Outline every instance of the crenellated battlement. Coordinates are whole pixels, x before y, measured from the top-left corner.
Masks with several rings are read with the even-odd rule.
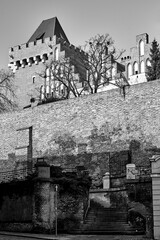
[[[58,36],[53,36],[52,38],[48,38],[36,40],[36,41],[23,44],[12,47],[9,50],[9,64],[8,66],[17,70],[20,67],[24,68],[26,65],[31,66],[33,65],[31,64],[36,64],[36,65],[40,62],[44,62],[48,59],[50,55],[54,55],[55,48],[59,48],[58,49],[61,55],[70,55],[74,53],[83,55],[85,58],[87,55],[87,53],[62,39],[57,37]]]
[[[131,58],[131,56],[126,56],[121,58],[121,62],[123,62],[123,63],[130,60]]]
[[[44,40],[42,39],[37,40],[33,42],[25,43],[20,45],[16,45],[16,46],[10,48],[9,50],[10,54],[12,52],[17,52],[19,49],[20,51],[24,49],[29,50],[27,49],[35,46],[38,46],[42,44],[47,44],[53,42],[51,43],[56,45],[57,44],[56,39],[57,41],[57,37],[55,36],[51,37],[53,38],[45,38]]]

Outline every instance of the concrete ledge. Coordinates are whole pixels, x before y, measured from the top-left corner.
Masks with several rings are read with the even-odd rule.
[[[57,237],[52,234],[53,235],[42,234],[28,233],[24,233],[10,232],[0,231],[0,235],[20,237],[31,238],[36,239],[40,239],[55,240],[69,240],[70,238],[64,235],[65,236],[60,235],[62,236],[57,236]]]
[[[103,193],[108,192],[113,192],[120,191],[124,191],[127,189],[124,187],[118,187],[120,188],[116,188],[102,189],[92,189],[88,192],[93,193],[102,193],[105,192]]]

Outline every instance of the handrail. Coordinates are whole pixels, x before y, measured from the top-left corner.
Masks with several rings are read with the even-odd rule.
[[[25,179],[28,175],[29,177],[29,173],[31,169],[27,167],[24,168],[14,169],[10,171],[6,171],[0,172],[0,183],[5,182],[9,182],[13,180],[20,180]],[[34,172],[35,168],[32,167],[32,172]]]
[[[84,217],[83,222],[84,222],[87,216],[88,212],[90,208],[90,198],[88,198],[88,202],[86,210],[84,214]]]

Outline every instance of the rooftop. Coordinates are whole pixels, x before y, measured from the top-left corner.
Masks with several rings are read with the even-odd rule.
[[[44,40],[45,38],[52,37],[55,35],[60,38],[64,39],[65,41],[69,43],[69,41],[59,22],[56,16],[52,18],[45,20],[42,21],[42,22],[36,30],[28,41],[27,43],[32,42],[33,42],[40,39]]]

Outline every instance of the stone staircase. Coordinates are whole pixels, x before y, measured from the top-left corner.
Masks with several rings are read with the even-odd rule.
[[[145,234],[145,233],[144,229],[131,226],[129,224],[127,221],[127,213],[126,209],[110,208],[105,208],[98,204],[97,206],[92,205],[88,212],[88,213],[83,225],[78,229],[74,229],[72,232],[75,234],[117,234],[136,235],[140,235]]]

